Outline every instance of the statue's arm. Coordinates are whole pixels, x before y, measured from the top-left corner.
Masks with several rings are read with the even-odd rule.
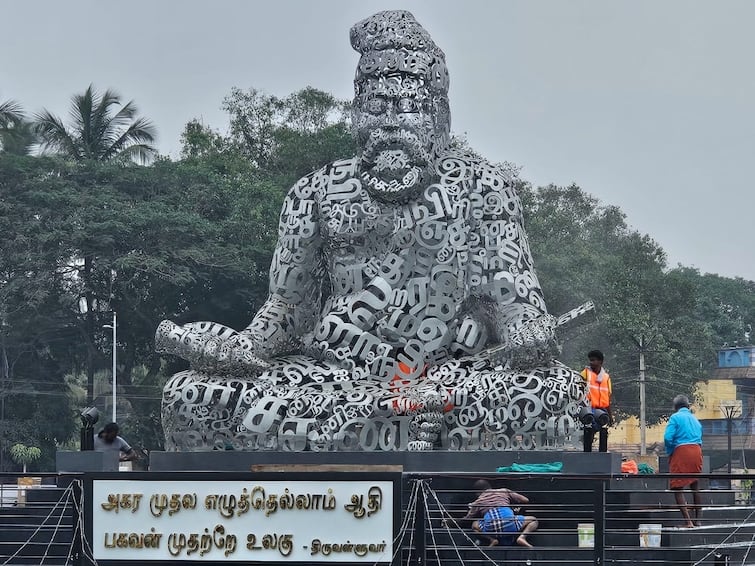
[[[472,262],[472,294],[489,307],[481,311],[490,315],[489,324],[494,334],[492,342],[507,346],[514,358],[522,357],[527,359],[517,365],[547,362],[557,350],[555,339],[555,319],[548,314],[542,291],[536,272],[523,220],[521,200],[512,182],[502,170],[495,166],[485,164],[480,167],[476,187],[479,191],[477,201],[479,221],[478,226],[479,232],[470,251]]]
[[[316,203],[311,190],[311,178],[301,180],[291,189],[285,199],[279,222],[278,239],[271,266],[269,296],[247,328],[240,332],[215,322],[199,322],[181,325],[165,320],[158,326],[155,339],[157,352],[176,355],[190,362],[192,368],[210,373],[257,372],[269,367],[265,360],[298,347],[298,338],[312,327],[319,308],[321,284],[324,273],[318,224]]]
[[[321,306],[323,285],[326,277],[319,224],[319,208],[312,187],[312,177],[305,177],[292,187],[285,198],[279,220],[277,241],[270,269],[268,298],[258,311],[251,322],[241,333],[255,344],[255,349],[260,357],[268,358],[297,349],[302,335],[312,330]]]

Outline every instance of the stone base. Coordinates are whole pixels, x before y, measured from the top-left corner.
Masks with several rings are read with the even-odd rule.
[[[115,472],[119,471],[119,453],[115,451],[108,452],[86,451],[58,451],[56,454],[56,472]]]
[[[167,452],[152,451],[150,455],[150,471],[250,471],[255,467],[263,465],[289,465],[293,466],[316,465],[401,466],[404,472],[460,472],[495,473],[497,468],[515,463],[524,464],[538,464],[563,461],[563,474],[621,474],[621,453],[611,453],[564,451],[482,451],[475,452],[449,451],[407,452],[291,452],[253,451]]]

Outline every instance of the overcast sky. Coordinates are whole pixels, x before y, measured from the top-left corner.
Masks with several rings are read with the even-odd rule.
[[[234,85],[284,95],[309,85],[349,99],[357,54],[350,49],[347,32],[353,23],[381,9],[409,8],[445,52],[451,77],[452,129],[466,134],[472,147],[493,161],[511,161],[522,167],[522,176],[535,184],[577,184],[606,204],[617,205],[627,214],[629,225],[654,238],[668,253],[670,267],[680,264],[709,272],[755,280],[753,163],[755,154],[755,74],[753,69],[755,1],[627,0],[514,1],[246,0],[5,0],[0,38],[0,100],[15,99],[34,112],[44,107],[64,117],[70,97],[93,83],[98,89],[114,88],[158,126],[160,151],[177,158],[182,127],[194,117],[223,132],[228,122],[219,105]]]

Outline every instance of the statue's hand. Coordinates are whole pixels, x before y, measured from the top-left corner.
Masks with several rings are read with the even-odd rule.
[[[530,320],[518,326],[509,333],[507,343],[501,348],[496,350],[496,360],[507,365],[513,369],[520,369],[536,367],[550,364],[560,352],[555,338],[556,318],[549,315],[544,315],[534,319]]]
[[[258,373],[269,367],[268,363],[257,355],[259,349],[251,337],[219,324],[210,322],[198,322],[180,326],[170,321],[165,320],[158,326],[155,339],[156,351],[175,355],[188,361],[193,369],[210,373],[229,374],[239,374]]]

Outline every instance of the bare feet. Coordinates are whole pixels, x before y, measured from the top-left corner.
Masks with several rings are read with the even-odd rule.
[[[523,535],[519,536],[516,540],[516,544],[522,546],[530,548],[533,548],[533,545],[530,544]]]
[[[491,541],[489,545],[487,546],[491,547],[496,546],[499,544],[499,541],[496,539],[490,539]]]
[[[701,520],[703,512],[702,508],[698,506],[694,508],[694,518],[695,516],[694,522],[695,526],[702,526],[702,522]]]
[[[695,524],[691,522],[688,522],[685,526],[685,528],[694,528],[695,526]]]

